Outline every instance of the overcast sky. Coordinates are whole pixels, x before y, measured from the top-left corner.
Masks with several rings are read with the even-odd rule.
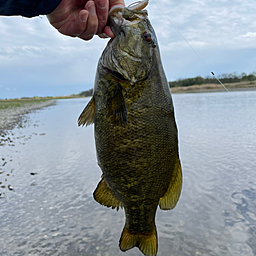
[[[147,9],[149,13],[149,17],[158,37],[163,63],[168,80],[198,76],[209,76],[212,70],[217,75],[234,72],[240,73],[244,72],[248,73],[256,71],[256,5],[255,0],[179,0],[150,0]],[[37,17],[31,19],[20,17],[6,17],[0,16],[0,98],[11,98],[28,96],[67,95],[89,89],[93,87],[94,80],[98,59],[108,41],[96,37],[88,42],[75,38],[69,38],[58,33],[49,23],[45,16]],[[200,57],[198,57],[182,37],[187,40]],[[126,5],[130,4],[135,1],[127,0]],[[168,18],[163,15],[162,10]]]

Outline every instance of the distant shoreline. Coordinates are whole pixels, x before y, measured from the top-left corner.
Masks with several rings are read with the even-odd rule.
[[[46,107],[51,106],[56,104],[56,100],[1,100],[0,103],[0,134],[5,130],[9,130],[14,128],[16,125],[21,124],[23,115],[28,113],[34,110],[39,109]]]
[[[14,128],[17,124],[21,123],[22,116],[34,110],[54,105],[57,99],[83,98],[85,98],[77,95],[69,95],[71,96],[47,97],[39,97],[16,99],[12,99],[0,100],[0,135],[3,130],[10,129]],[[190,86],[174,87],[170,88],[171,93],[175,94],[188,93],[199,93],[222,92],[226,92],[225,88],[220,84],[203,84],[201,85],[194,85]],[[228,83],[224,84],[226,88],[230,91],[252,91],[256,90],[256,81],[248,82]]]
[[[226,92],[225,88],[220,84],[205,84],[201,85],[198,85],[178,87],[174,87],[170,88],[171,92],[171,93],[175,94],[176,93],[195,93],[214,92]],[[230,91],[239,91],[256,90],[256,82],[254,81],[252,82],[245,82],[231,83],[227,83],[223,85]]]

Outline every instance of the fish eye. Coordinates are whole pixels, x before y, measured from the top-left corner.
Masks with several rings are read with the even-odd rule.
[[[152,41],[151,40],[151,34],[150,34],[146,32],[144,32],[143,35],[144,40],[148,42]]]

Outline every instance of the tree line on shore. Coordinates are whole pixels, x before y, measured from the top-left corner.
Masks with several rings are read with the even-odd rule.
[[[213,84],[218,84],[219,82],[216,78],[212,76],[212,77],[209,76],[205,78],[198,76],[193,78],[179,79],[175,81],[170,81],[169,84],[170,87],[185,87],[194,85]],[[251,82],[256,80],[256,72],[250,73],[251,74],[241,73],[240,75],[235,72],[233,73],[219,75],[218,78],[223,83],[230,83],[247,82],[245,81]]]
[[[93,92],[93,89],[89,89],[91,90],[83,91],[81,93],[77,94],[77,96],[82,97],[87,97],[92,96]]]
[[[185,87],[194,85],[213,84],[218,84],[219,82],[216,78],[212,76],[212,77],[209,76],[205,78],[198,76],[193,78],[179,79],[175,81],[170,81],[169,84],[170,88],[175,87]],[[251,82],[256,80],[256,72],[250,73],[248,74],[244,73],[238,74],[235,72],[231,73],[226,73],[219,76],[218,77],[219,81],[220,79],[222,83],[230,83],[247,82]],[[92,96],[93,92],[93,89],[89,89],[91,90],[84,91],[78,94],[77,95],[77,96],[82,97],[87,97]]]

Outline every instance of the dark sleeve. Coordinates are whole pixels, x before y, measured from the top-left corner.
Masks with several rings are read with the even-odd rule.
[[[32,17],[40,15],[45,15],[50,13],[55,10],[61,1],[62,0],[0,0],[0,15],[10,16],[11,15],[18,15],[26,17]]]

